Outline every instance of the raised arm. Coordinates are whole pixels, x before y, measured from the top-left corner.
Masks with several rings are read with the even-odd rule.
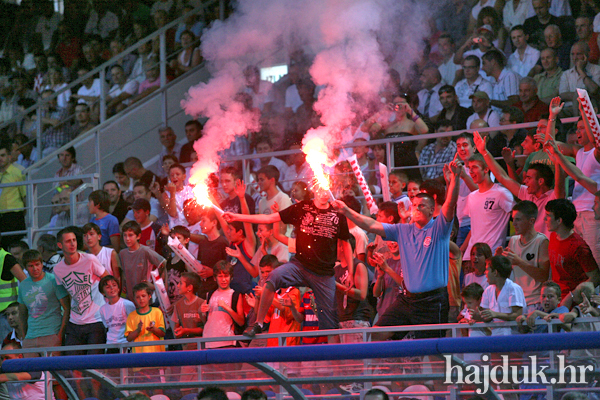
[[[482,155],[489,169],[500,183],[504,186],[517,198],[521,185],[518,182],[510,178],[508,175],[487,150],[486,147],[488,136],[482,138],[478,131],[473,132],[474,137],[474,141],[477,149]]]
[[[235,188],[235,192],[239,199],[241,207],[242,214],[250,215],[249,207],[246,200],[245,196],[246,192],[246,184],[241,180],[237,180]],[[251,257],[253,255],[256,247],[256,239],[253,228],[251,223],[247,222],[244,223],[245,239],[244,241],[247,245],[247,249],[249,249]]]
[[[331,203],[332,207],[344,215],[361,228],[385,238],[386,236],[385,232],[381,223],[377,221],[370,217],[364,216],[348,208],[345,203],[339,200],[335,200],[335,201]]]
[[[582,171],[576,166],[569,162],[559,150],[555,142],[549,139],[544,146],[544,150],[549,154],[550,158],[554,161],[556,166],[560,165],[561,168],[572,178],[582,185],[585,189],[594,194],[598,191],[598,183],[592,179],[584,175]]]
[[[247,222],[253,224],[271,224],[282,220],[281,219],[279,213],[274,213],[266,215],[262,214],[258,214],[250,215],[242,214],[224,213],[223,218],[227,223],[235,221]]]
[[[462,162],[457,158],[456,154],[454,160],[450,163],[445,165],[444,168],[449,168],[451,177],[450,183],[448,189],[448,193],[445,201],[442,206],[441,213],[448,222],[452,221],[454,218],[455,211],[458,198],[460,182],[460,176],[462,169]]]

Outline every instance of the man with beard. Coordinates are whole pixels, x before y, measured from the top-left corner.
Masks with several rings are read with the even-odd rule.
[[[436,122],[440,123],[447,121],[451,124],[452,130],[460,130],[466,128],[466,122],[471,113],[467,108],[461,106],[458,102],[458,98],[456,94],[455,88],[449,85],[444,85],[439,90],[439,99],[443,109],[434,119]]]

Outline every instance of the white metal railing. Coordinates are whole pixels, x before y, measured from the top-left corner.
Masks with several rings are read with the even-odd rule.
[[[57,231],[65,226],[59,226],[49,227],[41,223],[42,217],[46,217],[49,213],[48,210],[53,207],[58,206],[58,204],[50,204],[51,197],[57,192],[56,187],[59,182],[67,180],[82,180],[83,183],[72,191],[69,196],[70,218],[70,225],[77,225],[81,222],[76,220],[78,208],[87,203],[87,199],[83,202],[79,200],[80,194],[87,190],[91,191],[99,189],[99,174],[90,174],[56,178],[30,180],[19,182],[0,184],[0,191],[5,188],[26,186],[26,230],[9,232],[1,231],[0,236],[19,234],[27,235],[28,243],[33,245],[35,236],[38,233]],[[19,211],[24,209],[20,208],[16,209],[2,210],[5,211]],[[47,203],[43,200],[48,200]]]

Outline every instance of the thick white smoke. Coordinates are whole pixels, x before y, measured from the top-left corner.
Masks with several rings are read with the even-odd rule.
[[[411,63],[421,56],[423,40],[430,33],[427,20],[432,14],[432,9],[441,5],[439,1],[405,0],[239,0],[237,12],[224,22],[217,21],[202,35],[202,52],[213,75],[210,81],[191,88],[182,105],[189,115],[208,117],[203,136],[194,146],[200,158],[192,170],[191,184],[204,182],[210,172],[216,171],[219,163],[218,152],[228,148],[236,137],[260,129],[256,117],[234,100],[235,94],[244,88],[243,70],[248,64],[266,66],[295,50],[301,49],[314,58],[310,73],[315,84],[324,86],[314,107],[321,117],[324,127],[309,131],[305,139],[316,135],[324,139],[329,149],[347,140],[341,133],[368,105],[378,100],[378,94],[389,78],[387,72],[390,65],[404,75]]]

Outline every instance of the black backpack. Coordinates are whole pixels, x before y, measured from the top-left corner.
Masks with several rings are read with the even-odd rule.
[[[234,320],[233,323],[234,321],[233,327],[234,325],[234,334],[237,335],[242,335],[242,334],[247,327],[246,318],[244,324],[240,327]],[[240,292],[234,291],[232,295],[232,301],[231,299],[232,306],[231,306],[233,310],[237,310],[237,304],[240,298],[241,294]],[[207,296],[207,304],[208,304],[214,292],[215,291],[210,291]]]

